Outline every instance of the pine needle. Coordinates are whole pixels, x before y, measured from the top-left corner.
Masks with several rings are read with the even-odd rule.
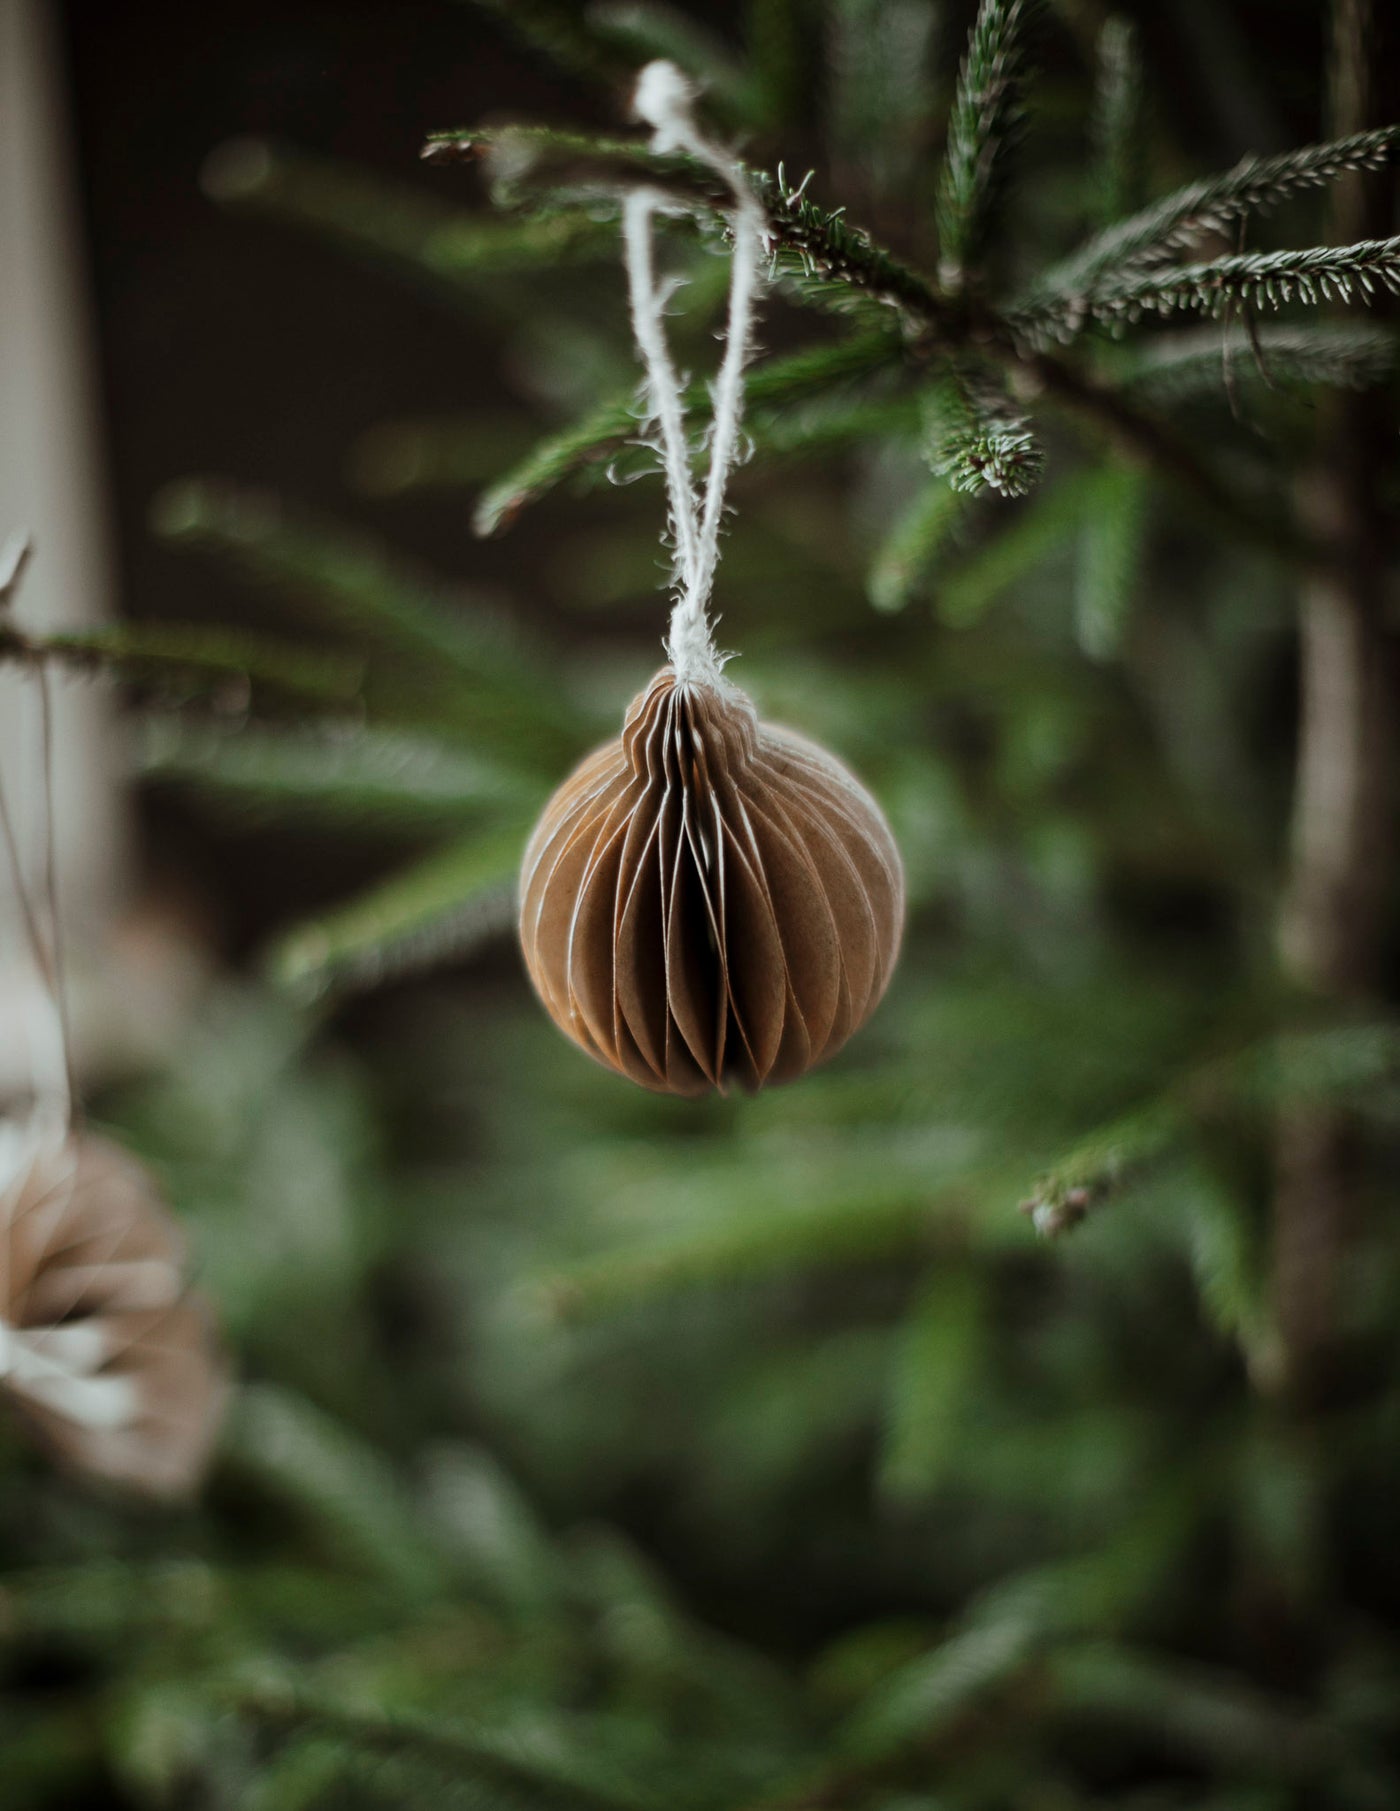
[[[1027,30],[1034,12],[1034,0],[982,0],[962,65],[952,108],[936,206],[940,275],[947,286],[957,288],[980,263],[1006,187],[1009,169],[1019,138]]]

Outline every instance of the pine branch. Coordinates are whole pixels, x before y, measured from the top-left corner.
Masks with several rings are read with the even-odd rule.
[[[641,182],[672,194],[680,208],[702,211],[724,208],[732,199],[712,169],[683,153],[654,153],[648,138],[604,135],[547,125],[513,123],[498,127],[474,127],[429,133],[420,151],[423,159],[434,163],[467,162],[483,166],[492,200],[502,208],[532,210],[525,218],[545,221],[571,217],[555,210],[577,209],[580,202],[613,203]],[[593,217],[603,220],[609,211],[600,206]]]
[[[1034,343],[1031,332],[984,310],[972,311],[878,245],[866,232],[844,221],[842,210],[826,211],[807,198],[803,185],[791,186],[781,168],[776,175],[750,171],[750,177],[766,208],[775,274],[807,293],[816,287],[828,307],[833,284],[893,309],[900,315],[914,357],[974,350],[1101,433],[1130,456],[1145,461],[1206,506],[1218,518],[1275,553],[1283,549],[1302,564],[1326,565],[1331,550],[1314,545],[1268,510],[1236,492],[1187,442],[1120,392]],[[646,151],[630,145],[633,181]]]
[[[1108,437],[1125,452],[1148,463],[1261,546],[1287,553],[1304,566],[1325,567],[1333,557],[1330,547],[1312,542],[1251,499],[1238,493],[1184,440],[1111,386],[1053,355],[1042,344],[1059,303],[1042,322],[1029,307],[1006,319],[946,293],[843,219],[843,210],[824,210],[807,198],[804,184],[792,186],[781,169],[775,174],[749,170],[749,177],[766,209],[773,270],[807,300],[816,291],[826,307],[842,290],[896,310],[915,357],[973,349]],[[723,219],[724,199],[714,194],[714,182],[680,160],[656,160],[642,141],[602,141],[582,135],[530,130],[529,143],[559,146],[585,157],[603,148],[615,156],[611,170],[594,192],[614,195],[641,180],[664,185],[675,175],[678,204]],[[485,142],[502,142],[524,130],[512,127],[507,134],[447,133],[430,140],[429,150],[474,155]]]
[[[900,1190],[886,1189],[874,1200],[849,1181],[843,1191],[829,1190],[829,1199],[799,1208],[775,1208],[771,1177],[761,1189],[747,1189],[749,1212],[726,1214],[720,1223],[646,1242],[559,1270],[540,1279],[537,1299],[560,1319],[612,1311],[644,1300],[707,1285],[783,1273],[793,1269],[842,1265],[925,1246],[937,1207],[960,1199],[959,1189],[940,1195],[926,1184],[920,1187],[904,1176]],[[728,1198],[743,1201],[739,1191],[750,1179],[736,1174]]]
[[[1092,659],[1107,660],[1118,652],[1134,605],[1142,564],[1144,528],[1148,489],[1146,474],[1136,465],[1114,463],[1101,473],[1094,503],[1085,513],[1077,560],[1075,595],[1075,624],[1081,647]]]
[[[446,587],[391,559],[369,538],[287,508],[274,496],[224,483],[189,481],[169,487],[158,499],[153,513],[156,531],[172,543],[229,558],[253,580],[276,588],[307,604],[325,621],[404,655],[432,671],[489,679],[524,696],[538,687],[540,677],[505,616],[463,587]]]
[[[977,1223],[977,1234],[999,1242],[1011,1236],[991,1208],[1024,1186],[1024,1168],[1003,1159],[974,1163],[950,1152],[945,1167],[931,1163],[924,1134],[884,1126],[865,1139],[848,1132],[838,1142],[817,1138],[802,1146],[757,1147],[740,1143],[690,1164],[684,1174],[647,1172],[634,1154],[620,1177],[596,1176],[610,1220],[647,1229],[624,1247],[581,1260],[540,1279],[539,1295],[559,1316],[598,1312],[697,1287],[939,1250],[946,1239],[966,1239],[980,1203],[988,1204],[986,1224]],[[657,1217],[657,1191],[665,1180],[666,1216]]]
[[[832,293],[833,284],[897,311],[905,328],[919,331],[931,340],[962,340],[968,328],[963,304],[889,253],[864,230],[846,220],[844,207],[829,210],[808,198],[805,181],[793,186],[781,164],[775,174],[751,169],[748,175],[768,215],[767,234],[774,278],[786,279],[799,298],[829,308],[842,306]]]
[[[672,195],[677,207],[723,232],[731,198],[709,169],[686,156],[654,154],[647,140],[608,137],[547,127],[513,125],[432,133],[424,144],[423,157],[437,161],[485,158],[494,200],[501,206],[575,206],[582,201],[619,206],[621,197],[641,183]],[[960,306],[844,219],[844,209],[826,210],[807,198],[806,182],[791,184],[781,164],[776,173],[750,168],[745,171],[768,215],[767,236],[775,276],[839,284],[909,314],[928,333],[941,321],[965,324]]]
[[[250,688],[298,700],[343,707],[359,700],[366,680],[366,662],[355,654],[319,648],[313,652],[235,631],[174,624],[130,623],[107,629],[32,637],[0,622],[0,661],[41,661],[84,673],[117,677],[147,692],[164,696],[225,698]]]
[[[1008,170],[1019,136],[1026,33],[1033,11],[1032,0],[982,0],[961,70],[949,121],[948,136],[936,205],[941,277],[948,288],[959,288],[981,260],[1006,184]]]
[[[485,812],[508,810],[523,814],[538,798],[538,787],[512,769],[442,742],[350,722],[326,722],[313,728],[226,728],[173,715],[148,718],[137,756],[137,771],[145,778],[193,785],[252,814],[357,824],[411,834],[433,827],[456,826]]]
[[[1292,1104],[1317,1105],[1344,1098],[1356,1104],[1372,1090],[1383,1092],[1400,1077],[1400,1030],[1382,1022],[1271,1036],[1188,1066],[1161,1092],[1089,1134],[1040,1178],[1021,1207],[1041,1233],[1052,1237],[1079,1223],[1086,1213],[1118,1188],[1130,1172],[1158,1158],[1191,1124],[1216,1118],[1224,1112]]]
[[[1182,1195],[1185,1210],[1183,1230],[1195,1288],[1203,1308],[1213,1324],[1240,1348],[1256,1381],[1262,1382],[1275,1359],[1277,1335],[1269,1323],[1264,1282],[1264,1238],[1250,1204],[1202,1169]]]
[[[1325,322],[1263,324],[1251,332],[1245,328],[1205,329],[1149,337],[1114,365],[1118,383],[1129,393],[1162,404],[1221,394],[1221,365],[1228,360],[1236,371],[1236,382],[1368,389],[1394,370],[1400,357],[1400,340],[1387,327]]]
[[[1137,28],[1127,19],[1115,16],[1106,20],[1099,37],[1096,87],[1090,135],[1094,148],[1095,201],[1098,218],[1105,224],[1115,222],[1137,203],[1143,184],[1145,149],[1143,122],[1145,91]]]
[[[576,424],[539,444],[523,461],[483,493],[473,515],[474,532],[487,537],[507,527],[523,507],[541,497],[584,466],[601,463],[637,437],[641,429],[641,406],[635,392],[606,404]],[[881,332],[855,336],[845,341],[758,364],[749,372],[747,393],[751,409],[760,414],[764,406],[790,401],[890,364],[901,356],[898,337]],[[697,383],[688,388],[684,400],[689,417],[703,422],[711,411],[709,385]]]
[[[880,1467],[880,1490],[894,1501],[923,1498],[939,1483],[954,1440],[960,1431],[961,1408],[981,1367],[988,1309],[984,1279],[975,1269],[967,1268],[933,1275],[901,1326],[893,1377],[889,1390]]]
[[[372,1579],[387,1583],[414,1605],[430,1602],[444,1589],[445,1565],[418,1521],[415,1503],[381,1451],[297,1394],[263,1384],[242,1388],[224,1443],[228,1465],[237,1467],[248,1481],[309,1522],[335,1557]]]
[[[1177,1503],[1189,1485],[1183,1476],[1166,1497],[1149,1495],[1111,1539],[1083,1556],[1031,1566],[981,1593],[945,1639],[884,1677],[837,1733],[836,1750],[847,1765],[891,1759],[902,1753],[927,1758],[931,1745],[952,1731],[972,1706],[1038,1661],[1091,1630],[1115,1625],[1158,1589],[1180,1559],[1184,1523]]]
[[[274,948],[267,967],[278,984],[303,997],[317,997],[331,990],[356,991],[465,955],[509,926],[514,912],[514,882],[528,828],[512,825],[450,845],[334,911],[289,932]]]
[[[192,1573],[181,1565],[140,1560],[126,1554],[121,1558],[70,1558],[64,1565],[14,1566],[7,1575],[5,1644],[65,1643],[120,1650],[136,1636],[158,1631],[166,1640],[204,1630],[226,1610],[226,1594],[198,1561],[193,1567],[205,1589],[191,1589]]]
[[[966,510],[959,493],[940,478],[924,484],[906,509],[900,514],[873,558],[867,577],[867,594],[873,607],[886,613],[902,610],[957,531]]]
[[[1400,125],[1366,132],[1266,158],[1250,156],[1224,174],[1194,182],[1105,230],[1074,254],[1036,278],[1030,299],[1031,308],[1057,297],[1066,301],[1097,293],[1101,281],[1119,276],[1148,260],[1161,261],[1203,235],[1221,232],[1248,214],[1266,211],[1299,193],[1325,186],[1348,172],[1381,168],[1400,144]]]
[[[877,388],[836,388],[785,408],[754,408],[747,413],[745,431],[750,449],[749,465],[761,467],[775,460],[819,458],[851,447],[867,447],[875,440],[912,438],[920,428],[921,412],[918,396],[906,390]]]
[[[1075,1644],[1049,1658],[1047,1688],[1072,1720],[1087,1716],[1097,1728],[1150,1727],[1157,1741],[1167,1741],[1185,1760],[1223,1771],[1244,1767],[1268,1777],[1306,1780],[1325,1793],[1335,1775],[1339,1753],[1338,1732],[1303,1703],[1276,1700],[1225,1669],[1166,1661],[1125,1649],[1121,1644],[1098,1641]]]
[[[883,202],[907,198],[926,181],[929,136],[939,89],[929,66],[937,15],[923,0],[835,0],[827,7],[828,135],[836,167],[852,172],[862,192]]]
[[[770,209],[770,232],[790,261],[778,260],[779,273],[792,274],[792,258],[809,276],[838,281],[899,311],[913,340],[911,352],[919,356],[970,350],[999,363],[1030,394],[1039,394],[1106,437],[1126,455],[1147,463],[1233,529],[1275,553],[1282,550],[1304,567],[1325,568],[1335,556],[1331,547],[1308,537],[1274,512],[1235,490],[1187,441],[1111,385],[1032,342],[1015,319],[968,307],[943,292],[836,215],[825,214],[780,177],[754,177]]]
[[[945,375],[926,393],[926,456],[931,469],[957,491],[971,495],[990,489],[1009,499],[1024,496],[1036,486],[1043,471],[1044,457],[1027,417],[1013,405],[999,385],[983,371],[954,362]]]
[[[312,1735],[291,1738],[261,1767],[249,1797],[245,1801],[242,1811],[312,1811],[333,1802],[329,1797],[332,1790],[345,1784],[346,1756],[342,1746],[324,1736]]]
[[[1044,487],[982,545],[942,575],[932,588],[936,612],[946,624],[966,628],[981,620],[991,606],[1036,567],[1053,558],[1078,535],[1094,495],[1094,473],[1081,470]]]
[[[604,404],[576,423],[539,443],[524,459],[480,494],[472,515],[473,532],[484,539],[509,529],[524,508],[537,501],[585,467],[601,464],[619,449],[635,439],[641,431],[641,407],[634,391],[626,396]]]
[[[509,220],[473,218],[413,190],[260,139],[236,139],[221,146],[209,156],[202,173],[203,190],[217,202],[315,234],[372,263],[426,282],[455,301],[482,302],[481,278],[546,270],[607,255],[612,241],[607,227],[580,212]]]
[[[1329,301],[1367,301],[1383,291],[1400,295],[1400,237],[1337,246],[1238,255],[1193,265],[1142,270],[1132,266],[1105,276],[1095,289],[1033,305],[1010,316],[1011,327],[1033,342],[1070,341],[1092,323],[1135,323],[1150,315],[1195,312],[1218,318],[1230,302],[1247,309],[1276,308],[1292,303],[1316,305]]]
[[[227,1694],[229,1708],[285,1738],[319,1735],[364,1754],[423,1761],[447,1779],[478,1785],[486,1794],[502,1789],[522,1793],[520,1803],[534,1811],[654,1811],[655,1800],[642,1789],[629,1787],[619,1772],[583,1742],[564,1747],[557,1741],[514,1739],[507,1732],[400,1711],[382,1711],[363,1704],[347,1704],[315,1691],[264,1686],[259,1689],[232,1687]]]

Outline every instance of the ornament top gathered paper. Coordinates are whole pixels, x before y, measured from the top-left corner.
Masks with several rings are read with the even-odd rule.
[[[646,412],[657,428],[668,496],[675,591],[663,667],[629,709],[622,734],[586,758],[549,800],[525,853],[520,886],[522,947],[529,974],[550,1017],[592,1057],[649,1089],[685,1095],[790,1081],[838,1049],[879,1004],[896,962],[904,917],[904,880],[898,849],[877,803],[843,765],[813,741],[761,721],[749,699],[724,676],[709,614],[727,478],[739,454],[745,368],[764,253],[764,216],[738,163],[696,127],[692,86],[672,64],[657,61],[642,71],[635,102],[659,152],[684,151],[718,173],[730,191],[733,247],[725,349],[715,384],[706,483],[697,495],[682,405],[683,385],[666,342],[665,313],[674,288],[654,270],[653,221],[680,204],[645,184],[625,201],[623,231],[633,330],[645,371]]]

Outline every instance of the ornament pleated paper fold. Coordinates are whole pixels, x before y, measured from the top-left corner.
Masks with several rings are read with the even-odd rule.
[[[227,1391],[225,1373],[204,1302],[188,1286],[184,1241],[144,1167],[116,1146],[96,1136],[69,1132],[59,1120],[38,1116],[0,1124],[0,1392],[40,1444],[70,1470],[153,1496],[174,1498],[193,1490],[206,1468]]]
[[[746,695],[726,683],[679,683],[668,666],[630,706],[622,735],[585,759],[548,803],[525,854],[520,888],[522,946],[532,982],[554,1021],[592,1057],[648,1088],[688,1096],[736,1086],[749,1090],[792,1080],[835,1052],[865,1022],[884,993],[898,953],[904,913],[903,871],[894,840],[875,800],[833,756],[799,734],[761,723]]]

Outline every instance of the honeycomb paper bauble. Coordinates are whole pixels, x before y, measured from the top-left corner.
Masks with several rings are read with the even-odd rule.
[[[37,1122],[0,1124],[0,1392],[42,1445],[71,1469],[156,1496],[182,1495],[200,1479],[216,1432],[226,1387],[204,1305],[188,1289],[183,1242],[146,1171],[122,1150],[102,1139]]]
[[[551,1018],[587,1053],[646,1087],[688,1096],[737,1085],[749,1090],[791,1080],[835,1052],[870,1015],[885,990],[898,953],[904,909],[903,867],[880,808],[847,770],[816,744],[787,730],[761,724],[746,696],[724,681],[679,684],[668,666],[630,706],[622,734],[585,759],[547,804],[525,854],[521,882],[521,939],[528,971]]]

